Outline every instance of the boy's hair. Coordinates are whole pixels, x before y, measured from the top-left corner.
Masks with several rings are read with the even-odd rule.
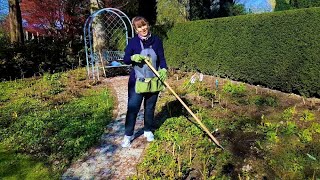
[[[149,27],[149,23],[144,17],[140,16],[137,16],[132,19],[132,24],[135,30],[136,28],[137,27],[141,27],[145,25],[148,25]]]

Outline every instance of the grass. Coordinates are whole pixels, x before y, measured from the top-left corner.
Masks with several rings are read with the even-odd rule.
[[[0,97],[0,139],[2,155],[2,162],[4,171],[1,172],[0,179],[5,178],[20,179],[20,175],[24,179],[30,177],[31,179],[41,173],[48,174],[43,176],[55,179],[59,179],[63,171],[72,161],[80,156],[97,143],[105,129],[105,125],[112,120],[113,98],[109,91],[99,81],[87,80],[85,69],[78,69],[63,73],[46,74],[41,77],[19,80],[3,82],[0,83],[1,92]]]
[[[6,180],[13,180],[24,179],[28,180],[39,179],[48,180],[53,178],[50,171],[50,168],[43,163],[44,162],[33,160],[31,156],[20,154],[18,154],[3,147],[3,145],[0,145],[0,175],[1,179]]]

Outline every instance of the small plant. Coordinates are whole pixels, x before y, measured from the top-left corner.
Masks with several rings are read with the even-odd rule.
[[[287,121],[286,126],[284,128],[283,133],[287,135],[291,135],[297,132],[297,126],[295,122]]]
[[[315,116],[313,112],[312,114],[312,112],[308,110],[304,110],[301,115],[300,120],[303,121],[311,121],[315,120]]]
[[[295,114],[297,114],[297,112],[295,106],[294,107],[290,107],[284,110],[283,114],[282,115],[283,119],[286,120],[292,120]]]
[[[199,93],[199,95],[207,98],[211,100],[215,98],[216,94],[216,90],[210,90],[209,88],[205,87],[201,89]]]
[[[277,130],[280,126],[281,125],[277,123],[267,122],[262,122],[260,128],[264,130],[265,131],[277,131]]]
[[[258,127],[263,130],[262,131],[266,133],[266,138],[269,142],[274,143],[275,143],[279,142],[280,138],[279,140],[278,134],[278,130],[280,126],[280,124],[268,122],[264,122]]]
[[[311,142],[313,140],[312,135],[312,131],[311,133],[309,129],[306,129],[304,130],[298,134],[300,139],[301,139],[302,142]]]
[[[223,92],[228,93],[229,93],[234,97],[239,97],[244,96],[245,91],[246,93],[246,88],[244,84],[243,83],[237,84],[231,83],[231,81],[228,81],[223,87]]]
[[[312,123],[311,130],[312,128],[312,131],[320,134],[320,124],[318,123]]]
[[[280,139],[279,138],[277,134],[277,132],[272,131],[268,131],[266,134],[267,140],[273,143],[278,143]]]
[[[266,96],[255,96],[253,99],[253,103],[258,106],[267,106],[276,107],[278,105],[278,101],[276,97],[268,96],[264,97]]]
[[[59,94],[59,93],[64,91],[64,89],[65,85],[63,83],[61,79],[62,75],[61,73],[57,73],[55,74],[46,74],[43,76],[43,80],[49,84],[51,88],[49,89],[48,94],[50,95],[54,95]]]

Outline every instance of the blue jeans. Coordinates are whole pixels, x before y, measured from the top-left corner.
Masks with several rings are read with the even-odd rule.
[[[128,89],[128,102],[126,119],[125,124],[125,135],[129,136],[133,135],[137,117],[141,104],[144,98],[144,131],[151,131],[154,119],[154,116],[155,108],[159,92],[153,93],[143,93],[139,94],[135,92],[135,86],[130,86],[129,84]]]

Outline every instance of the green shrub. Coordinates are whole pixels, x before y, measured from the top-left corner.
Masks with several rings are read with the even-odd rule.
[[[26,42],[24,45],[18,45],[6,43],[7,44],[0,44],[0,80],[9,80],[18,78],[29,77],[36,75],[43,74],[46,72],[52,73],[56,72],[60,72],[72,69],[83,65],[84,57],[80,63],[79,58],[84,56],[83,51],[83,43],[78,40],[71,41],[65,40],[57,40],[53,42],[52,39],[39,40],[41,41],[34,40]]]
[[[165,51],[168,63],[172,68],[181,68],[182,64],[188,67],[193,67],[195,64],[200,71],[206,74],[219,76],[250,83],[263,85],[273,89],[278,89],[284,92],[292,92],[307,96],[320,96],[320,84],[318,83],[320,78],[320,57],[319,53],[320,35],[317,30],[320,28],[320,8],[308,8],[295,10],[261,14],[255,14],[240,16],[188,22],[175,25],[167,34],[167,38],[164,42]]]

